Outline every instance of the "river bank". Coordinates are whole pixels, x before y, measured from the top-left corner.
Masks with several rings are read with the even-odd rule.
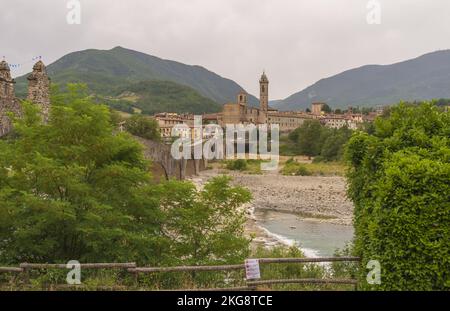
[[[344,177],[334,176],[329,177],[315,176],[283,176],[276,171],[272,172],[265,172],[260,175],[253,175],[235,171],[224,171],[217,167],[201,172],[200,176],[191,180],[199,186],[203,184],[209,179],[225,173],[233,178],[233,184],[245,187],[252,192],[253,200],[244,206],[248,216],[245,233],[253,238],[253,248],[262,245],[268,247],[279,245],[294,245],[295,241],[279,234],[269,231],[263,223],[262,212],[269,211],[288,213],[291,218],[296,218],[313,223],[352,226],[353,204],[346,196],[346,182]],[[311,251],[307,256],[314,256]],[[298,228],[289,228],[293,230]]]

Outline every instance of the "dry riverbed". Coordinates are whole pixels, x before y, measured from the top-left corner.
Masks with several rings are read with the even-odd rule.
[[[261,175],[252,175],[239,172],[227,171],[226,173],[233,178],[233,183],[245,187],[251,191],[253,196],[253,201],[245,206],[248,211],[248,220],[246,228],[247,234],[252,235],[256,244],[263,244],[267,246],[276,245],[279,241],[258,225],[253,213],[254,210],[272,210],[296,214],[303,219],[345,225],[352,225],[353,204],[346,196],[346,182],[344,177],[334,176],[330,177],[314,176],[284,176],[276,172],[267,172]],[[201,185],[211,178],[220,174],[224,171],[214,167],[214,169],[202,172],[200,176],[193,179],[194,183]]]

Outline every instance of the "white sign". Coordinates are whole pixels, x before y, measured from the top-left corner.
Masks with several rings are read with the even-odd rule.
[[[246,261],[245,259],[246,278],[248,280],[252,280],[259,279],[261,278],[260,271],[259,260],[257,259],[247,259]]]

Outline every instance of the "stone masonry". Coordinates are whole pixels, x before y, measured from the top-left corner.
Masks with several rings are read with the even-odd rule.
[[[12,113],[17,116],[21,116],[21,104],[19,99],[15,97],[14,79],[12,79],[9,66],[4,60],[0,64],[0,137],[4,136],[10,132],[12,128],[12,123],[9,116]],[[48,120],[50,105],[50,80],[47,75],[45,65],[40,61],[33,66],[33,71],[28,78],[29,83],[27,100],[28,100],[40,106],[43,116],[44,123]]]
[[[42,112],[44,122],[46,123],[48,121],[50,106],[50,80],[47,74],[45,65],[42,61],[38,61],[33,67],[33,71],[27,78],[29,82],[28,91],[28,95],[27,100],[39,106]]]
[[[0,137],[5,135],[11,131],[12,125],[10,118],[8,116],[9,113],[13,113],[17,115],[20,115],[21,108],[18,100],[15,96],[14,86],[15,82],[12,78],[10,73],[10,69],[8,65],[4,60],[0,64]]]

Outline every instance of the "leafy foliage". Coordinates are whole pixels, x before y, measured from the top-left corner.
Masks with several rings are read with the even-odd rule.
[[[303,163],[294,158],[289,158],[285,163],[281,171],[282,174],[288,176],[344,176],[346,171],[346,165],[342,162],[323,162]]]
[[[165,234],[172,238],[171,247],[171,253],[183,263],[192,265],[218,263],[240,263],[248,254],[250,240],[244,237],[245,210],[239,208],[242,204],[251,200],[250,192],[238,187],[229,186],[230,178],[224,176],[215,178],[212,182],[206,184],[202,191],[197,192],[194,185],[189,183],[169,182],[161,186],[161,208],[167,211],[167,219],[164,225]]]
[[[310,176],[311,174],[308,170],[305,165],[296,161],[291,158],[285,164],[282,170],[282,174],[288,176]]]
[[[241,188],[228,186],[229,179],[215,179],[198,192],[190,182],[172,181],[158,185],[153,182],[149,173],[149,164],[143,157],[142,146],[128,134],[114,132],[110,112],[106,106],[94,104],[86,95],[86,90],[70,84],[67,94],[54,94],[49,124],[42,124],[37,106],[24,102],[24,116],[15,121],[15,133],[4,140],[0,140],[0,264],[14,264],[21,262],[64,262],[75,259],[81,262],[136,262],[149,265],[169,265],[173,263],[195,263],[201,260],[207,261],[227,262],[243,258],[248,250],[248,241],[242,236],[242,216],[239,206],[249,200],[249,193]],[[195,248],[201,253],[193,254]]]
[[[236,160],[231,160],[226,162],[226,168],[230,170],[243,171],[245,171],[247,168],[248,167],[247,162],[245,159],[238,159]]]
[[[409,105],[402,103],[390,110],[390,117],[377,119],[373,135],[361,132],[354,134],[349,143],[346,154],[351,169],[348,174],[349,184],[349,195],[355,203],[355,253],[363,257],[363,269],[369,260],[379,260],[382,268],[382,284],[375,289],[400,290],[448,290],[450,286],[450,226],[450,113],[442,111],[431,103],[423,103],[419,105]],[[360,274],[362,284],[366,284],[364,272]]]
[[[320,157],[317,159],[324,161],[334,161],[341,160],[343,155],[344,147],[353,132],[346,127],[338,129],[331,129],[324,126],[317,120],[306,120],[304,124],[289,135],[289,139],[293,145],[291,145],[289,149],[297,154],[305,155],[311,157]]]
[[[160,140],[161,138],[158,124],[155,119],[140,115],[134,115],[125,121],[125,127],[128,132],[136,136],[156,141]]]

